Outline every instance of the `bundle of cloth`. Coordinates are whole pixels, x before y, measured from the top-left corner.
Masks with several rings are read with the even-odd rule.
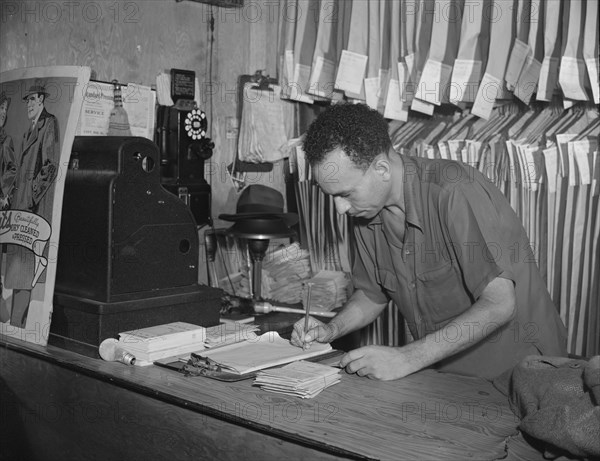
[[[600,459],[600,356],[595,356],[588,360],[559,357],[537,356],[528,356],[512,369],[494,381],[497,388],[507,396],[512,410],[520,419],[519,430],[540,442],[544,450],[544,457],[548,459],[569,458]]]

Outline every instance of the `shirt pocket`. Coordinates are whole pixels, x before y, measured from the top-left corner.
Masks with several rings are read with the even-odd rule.
[[[440,266],[434,268],[430,268],[422,273],[417,274],[416,280],[417,286],[417,296],[419,308],[430,320],[433,326],[444,323],[460,314],[470,307],[472,302],[464,287],[460,274],[452,265],[450,261]]]

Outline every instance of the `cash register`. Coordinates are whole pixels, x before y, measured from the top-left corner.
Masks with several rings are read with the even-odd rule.
[[[177,321],[182,321],[204,326],[218,325],[221,297],[221,290],[198,284],[199,252],[198,227],[189,205],[161,185],[159,148],[153,141],[138,137],[104,137],[75,137],[66,177],[49,343],[89,356],[98,357],[98,346],[105,338],[118,337],[119,332]]]

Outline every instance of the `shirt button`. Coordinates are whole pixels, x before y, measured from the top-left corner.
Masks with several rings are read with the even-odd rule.
[[[412,252],[408,249],[406,249],[405,252],[406,255],[408,255]]]
[[[416,283],[415,282],[411,282],[410,285],[410,286],[413,290],[416,286]]]

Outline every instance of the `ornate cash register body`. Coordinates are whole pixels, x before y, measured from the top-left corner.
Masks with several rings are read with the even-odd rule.
[[[49,342],[89,356],[97,356],[100,342],[123,331],[175,321],[184,321],[210,327],[218,323],[221,291],[198,284],[199,244],[197,226],[189,205],[161,186],[159,150],[154,143],[144,138],[132,137],[76,137],[66,178],[53,311]]]

